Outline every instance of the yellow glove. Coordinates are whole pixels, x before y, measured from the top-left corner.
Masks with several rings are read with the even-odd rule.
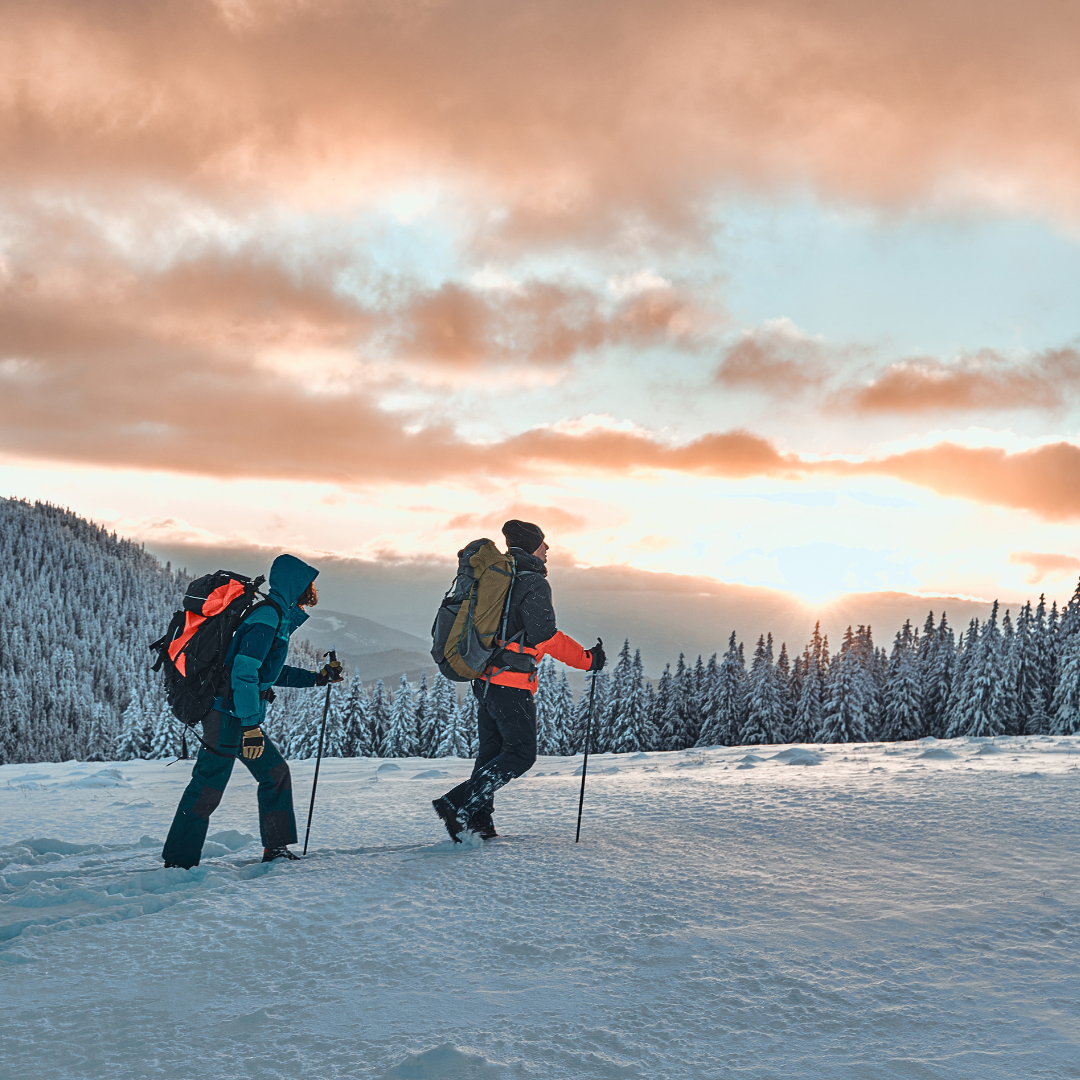
[[[242,731],[242,756],[247,759],[257,759],[263,754],[265,742],[261,727],[257,726]]]
[[[343,681],[344,676],[341,662],[335,658],[328,663],[316,674],[315,685],[320,687],[330,683],[334,683]]]

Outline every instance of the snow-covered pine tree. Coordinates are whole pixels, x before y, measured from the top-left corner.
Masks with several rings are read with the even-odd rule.
[[[612,750],[616,726],[618,722],[618,712],[627,696],[631,662],[629,651],[629,643],[626,639],[610,672],[610,690],[603,709],[597,709],[593,721],[593,740],[590,752],[605,753]]]
[[[692,673],[687,669],[683,685],[683,693],[680,699],[680,714],[682,721],[682,730],[678,749],[685,749],[695,745],[700,734],[710,690],[702,657],[699,653]]]
[[[801,743],[812,742],[822,726],[823,718],[822,705],[823,679],[818,668],[820,648],[815,652],[808,648],[805,658],[806,668],[803,678],[789,735],[790,741]]]
[[[456,690],[452,682],[440,673],[435,678],[431,695],[433,736],[436,740],[434,757],[470,757],[470,741],[464,729],[461,712]],[[472,698],[471,687],[466,690],[467,696]]]
[[[1018,684],[1019,648],[1014,627],[1007,609],[1002,620],[1001,657],[1005,696],[1005,710],[1003,718],[1004,734],[1015,735],[1020,734],[1020,726]]]
[[[1057,735],[1072,735],[1080,733],[1080,634],[1073,634],[1064,644],[1060,657],[1060,672],[1051,711],[1052,718],[1051,733]]]
[[[86,743],[86,761],[102,761],[111,759],[114,745],[118,734],[113,728],[110,715],[105,705],[100,702],[95,702],[91,708],[91,716],[88,735]]]
[[[438,747],[437,757],[455,757],[467,759],[476,755],[472,743],[467,734],[465,726],[466,707],[457,706],[451,716],[451,723],[443,730],[443,735]],[[467,690],[466,696],[472,696]]]
[[[884,693],[884,718],[879,738],[889,741],[913,740],[918,737],[922,721],[923,703],[916,662],[915,645],[909,620],[902,630],[896,633]]]
[[[655,749],[658,735],[651,722],[651,686],[644,677],[643,664],[640,649],[635,649],[632,667],[632,680],[633,693],[636,700],[632,704],[631,709],[639,750],[646,751]]]
[[[784,712],[781,691],[773,659],[773,640],[770,632],[766,637],[759,637],[748,680],[747,719],[740,738],[741,743],[749,745],[773,744],[783,738]]]
[[[430,758],[434,756],[433,734],[431,721],[428,684],[427,683],[426,671],[422,671],[420,684],[417,690],[414,709],[416,734],[415,741],[418,756]]]
[[[116,761],[126,761],[143,757],[143,744],[144,718],[142,708],[137,700],[133,696],[122,715],[120,732],[115,745],[113,755]]]
[[[780,696],[782,721],[779,729],[776,733],[778,742],[786,742],[790,737],[790,731],[793,723],[796,700],[794,696],[794,682],[797,675],[797,669],[794,677],[785,642],[783,641],[776,665],[776,677]]]
[[[590,711],[590,702],[595,684],[595,696],[591,728],[592,732],[589,748],[590,753],[601,752],[596,749],[596,737],[597,718],[603,715],[610,691],[610,677],[607,672],[602,671],[589,676],[578,700],[573,720],[573,737],[574,753],[581,753],[585,748],[585,741]]]
[[[556,700],[555,726],[558,738],[558,754],[563,755],[573,754],[573,734],[574,700],[565,669],[560,669]]]
[[[953,715],[947,734],[949,738],[961,736],[988,737],[1004,733],[1007,704],[1006,681],[1003,665],[1001,633],[997,624],[998,603],[995,599],[991,616],[972,645],[972,654],[967,663],[964,674],[963,697]]]
[[[561,754],[560,739],[557,724],[557,679],[554,661],[551,657],[545,657],[538,666],[537,677],[538,681],[535,702],[537,718],[537,749],[538,755],[548,756]]]
[[[390,725],[386,736],[383,756],[401,758],[416,756],[418,750],[414,700],[412,688],[406,674],[402,675],[390,709]]]
[[[659,733],[660,749],[667,751],[684,749],[685,720],[686,702],[691,693],[690,684],[692,680],[692,673],[686,666],[684,654],[680,652],[675,672],[672,678],[670,704],[661,718]]]
[[[1046,682],[1044,690],[1044,698],[1049,704],[1054,701],[1060,673],[1061,649],[1063,643],[1059,635],[1059,616],[1056,601],[1051,604],[1050,611],[1046,619],[1046,626],[1044,638],[1044,646],[1045,650],[1044,661]]]
[[[390,705],[383,681],[379,679],[372,690],[367,709],[367,716],[369,727],[368,742],[372,749],[370,756],[377,757],[391,756],[386,753],[386,738],[390,725]]]
[[[143,705],[143,726],[141,743],[142,749],[141,758],[150,759],[154,758],[153,749],[156,734],[157,708],[157,702],[150,701],[146,695],[142,697]]]
[[[344,690],[343,696],[344,700],[341,711],[341,757],[361,757],[372,756],[372,751],[367,713],[367,701],[358,669],[354,668]]]
[[[650,718],[651,726],[655,733],[654,749],[665,750],[669,732],[677,729],[678,723],[673,687],[673,679],[669,664],[666,664],[652,700]]]
[[[630,671],[631,663],[627,638],[610,673],[610,690],[603,710],[598,710],[594,720],[594,738],[591,752],[603,753],[612,751],[617,726],[619,722],[619,712],[624,706],[629,687]]]
[[[654,702],[656,694],[655,688],[650,680],[643,680],[644,691],[643,695],[644,713],[648,726],[648,740],[644,750],[655,750],[657,745],[657,731],[652,725],[652,718],[654,714]]]
[[[1054,636],[1054,696],[1050,699],[1052,703],[1067,700],[1068,686],[1062,693],[1062,685],[1066,680],[1066,668],[1070,665],[1073,641],[1080,632],[1080,582],[1078,582],[1072,597],[1062,610],[1056,624],[1056,632]],[[1058,707],[1052,707],[1052,733],[1063,734]],[[1052,623],[1054,613],[1052,609]]]
[[[603,728],[606,740],[598,743],[597,752],[627,753],[642,750],[647,721],[644,711],[644,694],[642,680],[640,652],[633,661],[629,654],[629,643],[627,639],[622,649],[612,677],[612,689],[606,704]]]
[[[745,723],[746,713],[746,676],[742,650],[737,642],[736,633],[732,631],[726,651],[717,671],[716,678],[704,726],[698,741],[698,746],[721,745],[736,745]],[[663,690],[656,695],[658,701]]]
[[[341,758],[347,756],[345,752],[348,737],[346,727],[346,713],[351,677],[347,675],[340,684],[334,685],[330,692],[330,703],[327,715],[323,748],[323,757]],[[325,690],[319,696],[321,705],[325,707]],[[320,724],[322,712],[320,709]]]
[[[1039,670],[1034,616],[1030,600],[1022,608],[1017,618],[1012,653],[1012,666],[1016,707],[1016,734],[1031,734],[1040,733],[1048,729],[1048,720],[1042,696],[1042,686]]]
[[[291,723],[289,727],[287,748],[280,747],[282,755],[290,760],[299,760],[316,758],[325,703],[325,689],[320,693],[306,687],[307,691],[306,696],[297,699],[292,707]]]
[[[916,649],[916,675],[921,689],[922,707],[916,738],[920,738],[929,734],[932,726],[932,715],[934,710],[933,691],[929,675],[937,646],[934,613],[930,610],[923,627],[923,631]]]
[[[699,722],[696,740],[693,745],[708,745],[701,743],[701,739],[707,728],[712,726],[719,686],[719,674],[720,666],[717,653],[713,652],[705,666],[699,693]]]
[[[947,707],[944,714],[945,726],[942,736],[948,736],[952,730],[963,730],[967,723],[967,710],[971,695],[971,681],[980,631],[979,619],[974,619],[969,622],[969,627],[958,643]]]
[[[462,738],[467,741],[467,753],[463,756],[475,758],[479,751],[478,728],[478,702],[474,693],[469,688],[463,695],[460,712]]]
[[[943,611],[939,624],[934,628],[932,610],[928,617],[928,631],[925,627],[918,658],[919,675],[923,693],[923,716],[919,737],[932,736],[942,738],[947,727],[947,715],[957,661],[957,646],[954,633],[947,620],[947,613]]]
[[[1080,632],[1080,581],[1078,581],[1072,596],[1061,613],[1058,628],[1058,636],[1063,643],[1073,636]]]
[[[858,643],[850,625],[846,630],[840,652],[832,665],[826,687],[822,725],[814,741],[828,743],[864,742],[867,738],[866,677],[858,653]]]
[[[1035,669],[1034,677],[1040,687],[1038,695],[1032,692],[1032,701],[1041,700],[1042,710],[1038,711],[1032,709],[1027,720],[1027,733],[1032,734],[1044,734],[1049,732],[1053,697],[1056,685],[1054,648],[1047,621],[1045,594],[1041,594],[1034,615],[1031,630]]]
[[[171,710],[166,703],[159,703],[157,707],[153,727],[153,734],[148,754],[149,758],[155,760],[173,759],[179,754],[180,746],[180,736],[177,729],[182,725],[174,717]]]
[[[882,716],[882,692],[888,668],[888,656],[880,653],[874,646],[872,635],[872,628],[868,625],[859,625],[855,635],[854,648],[858,660],[862,678],[862,690],[867,740],[877,738]]]

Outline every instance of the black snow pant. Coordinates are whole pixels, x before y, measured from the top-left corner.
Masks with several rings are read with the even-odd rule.
[[[191,780],[180,801],[162,853],[164,862],[188,868],[198,865],[208,829],[210,816],[219,805],[240,750],[241,726],[237,718],[214,710],[202,721],[203,743],[198,753]],[[259,784],[258,797],[260,832],[264,848],[276,848],[297,842],[290,769],[280,753],[267,737],[262,755],[256,759],[239,758]]]
[[[499,788],[528,771],[535,762],[537,753],[537,733],[535,700],[531,691],[491,684],[478,680],[471,685],[478,704],[478,753],[470,779],[447,793],[445,797],[456,810],[459,820],[470,827],[491,817],[493,810],[493,795]]]

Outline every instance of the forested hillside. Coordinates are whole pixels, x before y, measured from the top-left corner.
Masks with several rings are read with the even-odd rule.
[[[123,714],[132,701],[150,698],[157,679],[150,673],[151,657],[146,645],[164,629],[186,582],[138,546],[53,505],[5,499],[0,500],[0,721],[0,762],[112,757]]]
[[[627,641],[608,671],[596,676],[592,749],[600,751],[675,750],[696,746],[804,742],[856,742],[940,737],[1080,732],[1080,585],[1067,607],[1025,604],[1015,618],[994,604],[985,623],[974,619],[960,635],[931,613],[921,629],[906,625],[897,631],[889,651],[875,645],[870,626],[850,627],[835,652],[819,633],[794,657],[765,633],[749,658],[732,632],[725,652],[689,663],[681,655],[654,685],[643,677],[641,659]],[[146,645],[161,633],[181,598],[187,579],[141,549],[63,509],[4,499],[0,503],[0,603],[0,762],[87,759],[167,758],[181,753],[183,729],[168,709]],[[332,756],[468,756],[475,751],[476,703],[467,687],[435,677],[364,685],[355,672],[331,696],[326,752]],[[540,754],[570,754],[582,750],[590,702],[589,687],[575,700],[564,671],[548,659],[541,665],[537,701]],[[266,729],[290,759],[315,755],[325,695],[322,691],[284,689],[268,711]],[[293,642],[290,663],[317,668],[322,657],[304,640]]]

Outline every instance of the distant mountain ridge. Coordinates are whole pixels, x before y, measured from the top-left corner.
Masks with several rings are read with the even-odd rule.
[[[790,653],[801,652],[818,622],[835,648],[848,626],[871,625],[878,644],[888,644],[907,620],[921,627],[932,609],[936,620],[946,611],[951,625],[962,629],[972,618],[987,619],[992,602],[960,597],[929,597],[897,592],[852,593],[813,604],[778,589],[729,583],[709,578],[640,570],[625,566],[575,567],[556,555],[548,563],[559,628],[587,647],[601,636],[609,652],[627,637],[641,649],[646,675],[657,680],[667,663],[675,664],[680,653],[692,658],[724,652],[731,631],[752,648],[759,635],[771,632],[777,645],[786,642]],[[364,560],[321,554],[314,560],[320,571],[320,594],[338,610],[363,611],[366,617],[425,643],[419,653],[427,655],[426,632],[457,567],[453,560],[432,557],[401,559]],[[255,574],[278,553],[273,548],[215,547],[154,543],[151,548],[161,557],[200,573],[228,564]],[[1015,617],[1026,597],[1000,596],[1002,612],[1010,608]],[[570,679],[577,689],[581,680],[571,671]],[[417,645],[394,646],[413,653]]]
[[[434,664],[429,653],[430,643],[411,634],[391,628],[361,616],[320,608],[311,610],[311,616],[298,633],[299,637],[306,638],[320,654],[335,648],[341,661],[349,668],[358,670],[360,678],[366,682],[379,679],[396,681],[404,672],[410,679],[417,678],[422,670],[434,671]]]

